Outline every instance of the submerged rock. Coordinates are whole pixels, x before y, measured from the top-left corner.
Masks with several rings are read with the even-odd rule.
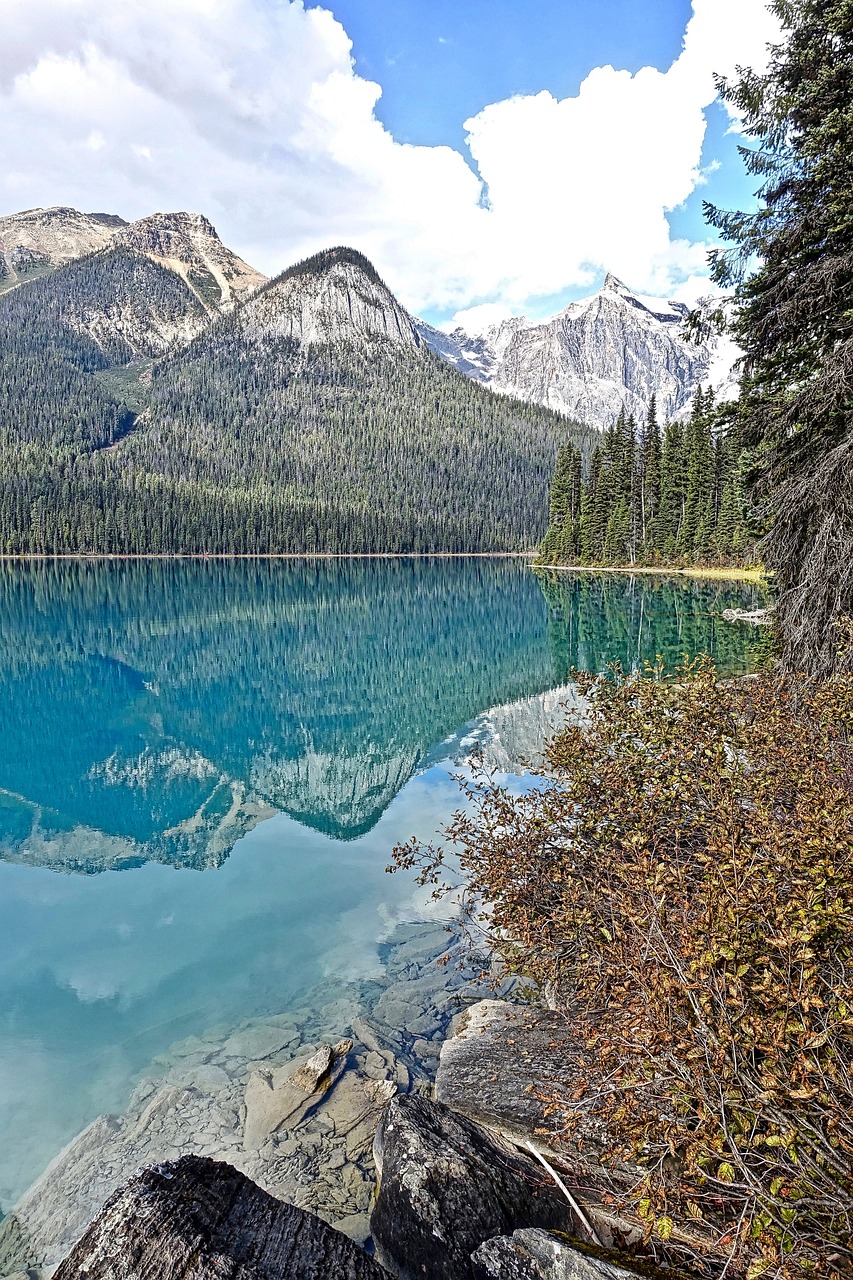
[[[403,1027],[393,1028],[371,1015],[381,987],[377,984],[343,986],[336,977],[318,985],[304,1007],[187,1037],[158,1058],[138,1084],[123,1114],[100,1116],[66,1146],[0,1221],[0,1276],[31,1271],[32,1279],[64,1257],[106,1200],[140,1168],[194,1154],[230,1163],[276,1198],[288,1201],[363,1239],[374,1190],[373,1140],[381,1111],[397,1091],[423,1087],[437,1063],[438,1041],[421,1041]],[[464,980],[456,966],[437,967],[435,957],[447,950],[448,933],[437,925],[404,924],[394,929],[385,945],[388,977],[397,997],[409,990],[407,1020],[438,1013],[443,1024],[449,1022],[456,993]],[[333,1041],[351,1026],[356,1045]]]
[[[509,1233],[521,1226],[541,1226],[575,1234],[577,1227],[569,1205],[541,1167],[489,1135],[476,1124],[423,1097],[407,1094],[392,1101],[384,1112],[377,1131],[374,1151],[380,1182],[378,1197],[370,1221],[378,1259],[401,1280],[474,1280],[476,1273],[470,1255],[486,1238]]]
[[[283,1127],[294,1128],[335,1084],[345,1069],[348,1055],[354,1045],[347,1038],[334,1046],[324,1044],[295,1068],[288,1066],[270,1071],[262,1070],[254,1072],[247,1083],[245,1097],[246,1118],[244,1129],[244,1146],[247,1151],[258,1150],[272,1133]]]
[[[345,1280],[383,1280],[385,1273],[349,1239],[310,1214],[274,1198],[227,1163],[187,1155],[178,1161],[143,1169],[111,1197],[56,1272],[56,1280],[169,1280],[179,1276],[184,1280],[233,1280],[250,1275],[253,1280],[326,1280],[333,1276]]]

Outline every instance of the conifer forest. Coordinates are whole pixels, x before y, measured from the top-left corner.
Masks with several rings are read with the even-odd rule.
[[[697,392],[689,421],[659,424],[653,399],[646,422],[639,425],[624,413],[595,446],[587,469],[579,450],[570,442],[560,448],[550,491],[549,526],[539,554],[541,563],[602,566],[735,565],[751,560],[755,556],[754,537],[750,535],[744,471],[746,459],[733,434],[720,427],[711,388]]]

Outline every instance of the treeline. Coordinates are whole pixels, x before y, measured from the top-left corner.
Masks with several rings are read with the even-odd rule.
[[[753,545],[746,524],[742,453],[732,435],[717,428],[711,388],[697,392],[689,422],[669,422],[660,430],[653,397],[647,420],[640,426],[623,412],[592,453],[588,471],[579,452],[571,442],[560,448],[550,491],[549,526],[539,556],[547,564],[629,565],[722,564],[742,563],[753,555]]]
[[[155,365],[144,411],[138,418],[110,398],[102,380],[105,361],[85,335],[66,338],[53,318],[32,339],[16,324],[17,344],[0,369],[0,552],[7,554],[397,552],[513,550],[537,545],[545,531],[545,498],[559,443],[571,431],[573,446],[588,454],[594,434],[545,409],[496,395],[459,374],[427,351],[408,351],[387,343],[345,343],[301,349],[286,341],[252,342],[229,317],[180,354]]]

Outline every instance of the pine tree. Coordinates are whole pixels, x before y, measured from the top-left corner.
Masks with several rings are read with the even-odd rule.
[[[677,540],[677,550],[685,556],[700,561],[709,554],[711,513],[714,477],[711,435],[712,394],[709,387],[707,394],[700,388],[695,397],[690,421],[686,433],[686,454],[684,472],[684,516]]]

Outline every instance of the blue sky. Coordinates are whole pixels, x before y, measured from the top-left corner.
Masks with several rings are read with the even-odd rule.
[[[462,122],[492,102],[549,88],[558,99],[574,94],[591,68],[609,63],[634,72],[649,64],[664,70],[678,55],[691,8],[689,0],[659,0],[639,6],[635,0],[599,0],[596,4],[567,0],[419,0],[341,0],[329,6],[352,38],[356,69],[384,87],[378,113],[399,141],[430,145],[440,142],[461,148],[465,139]]]
[[[708,230],[701,215],[702,197],[733,207],[751,199],[727,111],[715,98],[713,72],[731,73],[737,63],[761,67],[774,29],[763,0],[603,0],[583,5],[576,0],[333,0],[326,6],[289,0],[4,0],[4,40],[0,48],[0,200],[5,211],[54,204],[113,211],[132,219],[158,210],[191,209],[210,216],[226,243],[269,274],[330,244],[349,243],[367,253],[407,307],[437,323],[482,323],[503,313],[542,315],[593,289],[609,268],[640,292],[691,299],[707,289]]]
[[[635,73],[648,65],[664,72],[678,56],[691,9],[690,0],[656,0],[639,6],[635,0],[540,0],[521,4],[518,0],[397,0],[341,0],[329,6],[352,38],[356,70],[383,86],[376,114],[399,141],[428,146],[445,143],[465,154],[464,121],[492,102],[549,89],[559,99],[575,94],[591,68],[608,64]],[[702,199],[728,207],[746,208],[753,204],[753,184],[743,166],[729,116],[718,103],[707,109],[708,127],[700,164],[708,174],[707,183],[668,216],[674,234],[692,239],[715,239],[703,218]],[[542,300],[544,311],[589,291],[585,287],[573,287]]]

